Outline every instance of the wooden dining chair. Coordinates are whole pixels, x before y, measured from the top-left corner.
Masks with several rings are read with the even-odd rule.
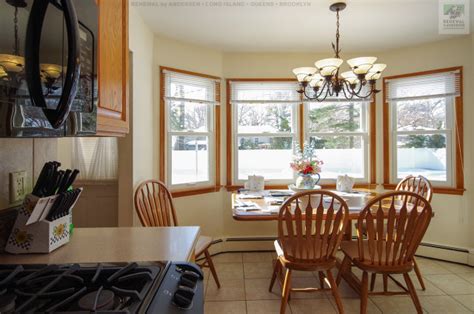
[[[395,191],[380,195],[369,202],[361,212],[358,218],[357,241],[342,241],[341,246],[344,256],[337,278],[337,284],[343,278],[350,279],[351,265],[357,267],[363,271],[362,280],[360,291],[361,298],[360,313],[367,313],[368,294],[388,295],[401,294],[409,294],[412,299],[418,313],[422,313],[422,308],[415,289],[409,275],[413,268],[414,255],[429,225],[432,215],[432,209],[430,203],[424,198],[416,193],[404,191]],[[386,290],[379,292],[368,291],[368,273],[382,274],[388,276],[398,284],[404,291],[391,292]],[[406,287],[395,279],[391,274],[402,274],[405,282]],[[363,228],[364,223],[367,229],[365,236]],[[347,281],[351,285],[351,280]]]
[[[348,222],[349,212],[347,204],[341,197],[329,191],[321,190],[297,193],[285,201],[280,208],[278,219],[278,238],[275,242],[275,247],[278,257],[275,263],[274,270],[269,289],[271,291],[277,277],[286,269],[282,289],[282,296],[280,313],[285,313],[289,296],[292,291],[305,292],[310,292],[324,290],[324,285],[320,282],[321,288],[291,288],[291,275],[293,270],[306,271],[319,271],[321,281],[326,278],[335,299],[339,314],[344,312],[339,292],[331,270],[336,264],[335,254],[342,240],[343,235]]]
[[[425,177],[420,175],[416,176],[410,175],[400,181],[396,187],[395,191],[407,191],[415,193],[425,198],[430,204],[433,196],[433,190],[431,182]],[[414,257],[414,270],[421,287],[423,291],[426,289],[422,275],[418,265]],[[375,273],[371,279],[371,287],[373,291],[373,289],[375,278]],[[386,282],[384,285],[387,286]],[[410,198],[408,201],[410,202]]]
[[[171,193],[163,183],[157,180],[147,180],[140,184],[135,193],[134,198],[135,207],[141,223],[145,227],[161,227],[178,226],[177,218]],[[201,267],[209,267],[218,288],[220,288],[220,283],[210,254],[208,250],[212,243],[212,238],[207,236],[199,236],[195,249],[195,258],[198,259],[204,254],[204,262],[198,265]]]

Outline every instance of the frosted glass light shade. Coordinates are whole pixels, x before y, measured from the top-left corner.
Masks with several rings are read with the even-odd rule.
[[[61,77],[62,72],[62,68],[60,65],[52,64],[40,64],[40,69],[43,74],[47,75],[47,77],[55,79],[59,78],[60,75]]]
[[[323,59],[316,62],[315,63],[316,68],[317,68],[322,76],[331,76],[335,74],[343,62],[343,60],[338,58],[326,58],[328,59]]]
[[[351,71],[349,71],[341,73],[341,76],[350,84],[357,84],[359,80],[357,76]]]
[[[0,79],[7,76],[7,74],[3,68],[1,66],[0,68]]]
[[[15,72],[13,73],[21,72],[24,68],[24,63],[25,65],[24,59],[23,57],[14,55],[6,54],[0,54],[0,66],[2,66],[6,72]]]
[[[386,64],[374,64],[373,66],[365,76],[366,80],[376,80],[380,78],[381,76],[382,71],[386,68]]]
[[[352,69],[355,74],[366,74],[370,70],[377,59],[376,57],[359,57],[357,58],[349,59],[347,62]]]
[[[324,79],[321,75],[317,74],[315,74],[309,84],[312,88],[316,87],[320,88],[324,83]]]
[[[300,82],[304,82],[304,81],[308,82],[311,81],[312,77],[317,71],[317,69],[313,67],[301,67],[293,69],[293,72],[296,76],[298,81]]]

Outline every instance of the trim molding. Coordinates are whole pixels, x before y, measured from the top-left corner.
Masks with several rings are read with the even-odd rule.
[[[455,98],[455,106],[454,110],[455,122],[455,132],[453,141],[455,146],[455,156],[453,161],[455,164],[454,174],[455,172],[455,182],[453,187],[434,187],[434,192],[444,194],[463,195],[465,190],[464,185],[464,143],[463,120],[463,100],[464,96],[463,85],[463,66],[424,71],[384,77],[383,80],[383,156],[384,163],[383,168],[384,187],[390,189],[396,185],[392,182],[391,173],[391,137],[390,114],[389,104],[387,101],[387,86],[388,80],[417,76],[427,75],[439,73],[458,71],[460,82],[460,96]]]

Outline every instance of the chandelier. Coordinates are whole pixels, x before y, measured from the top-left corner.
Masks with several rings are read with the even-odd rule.
[[[333,96],[337,97],[342,93],[347,100],[355,98],[366,99],[379,92],[376,88],[376,80],[380,78],[382,71],[386,68],[386,64],[375,64],[377,57],[360,57],[347,60],[348,64],[352,70],[344,72],[339,76],[340,67],[344,61],[340,57],[339,38],[340,40],[339,25],[339,12],[345,9],[346,3],[342,2],[338,2],[330,5],[330,10],[336,13],[337,22],[336,23],[336,43],[331,43],[336,57],[319,60],[315,62],[315,67],[300,67],[293,70],[299,83],[299,88],[298,93],[302,94],[309,100],[323,101],[329,96]]]

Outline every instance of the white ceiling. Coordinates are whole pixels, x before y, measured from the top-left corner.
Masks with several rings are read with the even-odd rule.
[[[332,1],[325,0],[213,0],[131,0],[132,4],[139,12],[145,21],[156,34],[225,51],[280,52],[297,51],[326,52],[331,51],[331,41],[335,41],[335,12],[328,11]],[[378,51],[446,39],[454,35],[438,35],[438,0],[347,0],[348,7],[341,13],[341,38],[342,52]],[[304,7],[277,6],[280,2],[307,3]],[[274,6],[256,7],[252,3],[265,2]],[[222,3],[220,7],[206,6],[206,3]],[[183,4],[179,6],[170,6],[172,2]],[[190,6],[189,1],[200,6]],[[148,6],[141,6],[146,1]],[[244,4],[236,7],[235,3]],[[472,12],[470,20],[474,20]],[[474,6],[471,2],[471,12]]]

